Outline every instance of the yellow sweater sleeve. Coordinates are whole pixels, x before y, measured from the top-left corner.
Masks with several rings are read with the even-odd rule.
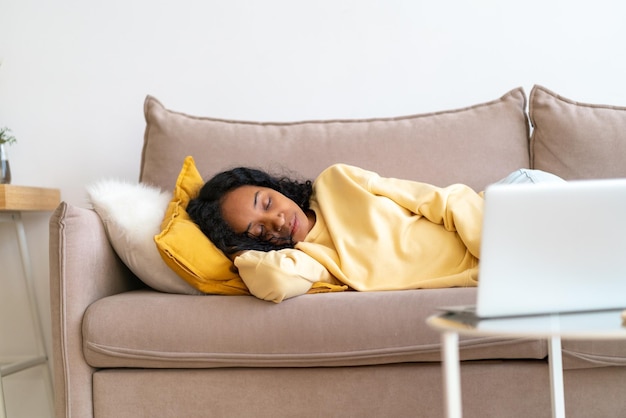
[[[236,258],[234,262],[242,279],[252,294],[258,298],[279,303],[285,299],[304,294],[308,292],[314,283],[321,282],[335,285],[337,282],[323,265],[302,251],[295,249],[281,249],[283,250],[265,252],[252,250],[244,252]]]

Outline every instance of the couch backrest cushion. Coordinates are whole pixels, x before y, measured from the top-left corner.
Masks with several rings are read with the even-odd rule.
[[[169,190],[173,189],[180,168],[185,157],[191,154],[205,179],[220,171],[240,165],[250,166],[296,177],[313,179],[325,168],[334,163],[343,162],[375,171],[384,176],[418,180],[444,186],[453,183],[462,182],[480,190],[517,168],[529,166],[529,123],[525,112],[526,98],[523,89],[517,88],[496,100],[460,109],[392,118],[287,122],[260,122],[227,120],[192,116],[166,109],[156,98],[148,96],[145,101],[146,127],[142,157],[140,180]]]
[[[531,155],[533,168],[548,171],[567,179],[626,177],[626,107],[622,107],[581,103],[563,97],[541,86],[534,86],[530,95],[529,114],[533,129],[531,140]]]

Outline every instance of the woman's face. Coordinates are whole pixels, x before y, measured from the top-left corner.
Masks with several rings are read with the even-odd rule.
[[[313,227],[314,219],[308,217],[296,203],[279,192],[270,188],[255,186],[242,186],[227,193],[221,203],[221,208],[224,219],[237,234],[247,233],[252,236],[281,243],[288,242],[296,243],[302,241]]]

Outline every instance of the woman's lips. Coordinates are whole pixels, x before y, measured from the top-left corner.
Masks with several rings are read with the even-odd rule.
[[[297,217],[294,217],[293,224],[290,232],[292,239],[295,234],[297,230],[299,225],[299,221],[298,221]]]

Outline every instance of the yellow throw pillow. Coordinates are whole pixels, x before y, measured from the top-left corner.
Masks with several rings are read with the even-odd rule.
[[[181,171],[177,179],[172,199],[169,204],[163,221],[161,225],[161,231],[154,239],[160,254],[166,264],[193,287],[205,293],[228,295],[245,295],[250,294],[246,286],[236,272],[233,262],[227,257],[204,235],[200,229],[190,218],[186,211],[189,201],[197,195],[204,182],[196,167],[192,156],[187,156],[185,160]]]
[[[214,245],[190,218],[186,211],[189,201],[197,196],[204,183],[203,179],[196,167],[192,156],[187,156],[184,161],[183,166],[177,179],[172,199],[168,205],[161,227],[161,232],[153,238],[161,256],[167,265],[194,288],[208,294],[233,295],[250,295],[249,290],[236,272],[236,268],[230,259]],[[319,282],[313,284],[308,293],[321,293],[343,291],[346,287]]]

